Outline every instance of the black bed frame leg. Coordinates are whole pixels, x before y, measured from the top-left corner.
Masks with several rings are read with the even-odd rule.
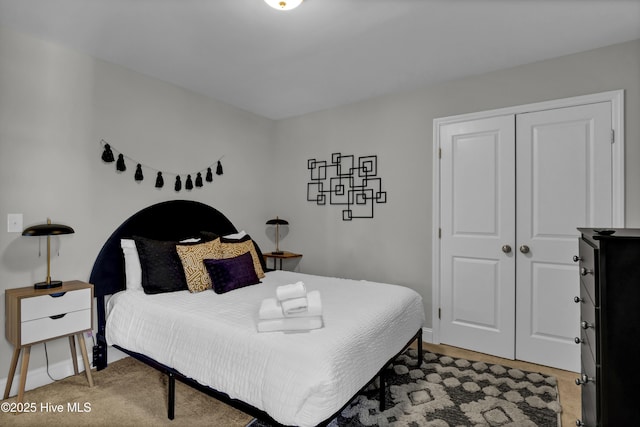
[[[169,373],[168,376],[168,419],[173,420],[175,416],[175,377],[173,373]]]
[[[380,412],[383,412],[386,408],[386,372],[385,374],[386,369],[382,369],[380,372],[379,377],[379,408]]]
[[[421,328],[420,328],[416,336],[418,349],[418,358],[417,367],[421,367],[422,363],[423,363],[423,344],[422,335],[423,333]]]

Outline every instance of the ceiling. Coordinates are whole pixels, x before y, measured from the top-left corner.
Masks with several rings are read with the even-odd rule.
[[[51,40],[88,54],[206,95],[239,108],[273,119],[280,119],[347,104],[385,94],[409,90],[459,78],[555,57],[640,38],[640,0],[307,0],[296,10],[280,12],[270,8],[261,0],[0,0],[0,25]]]

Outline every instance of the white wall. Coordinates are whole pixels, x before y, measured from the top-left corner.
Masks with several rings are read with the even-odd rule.
[[[73,227],[76,234],[52,238],[52,278],[88,280],[95,257],[109,234],[125,219],[142,208],[157,202],[178,198],[196,200],[215,206],[264,245],[268,242],[264,224],[269,215],[263,182],[271,169],[274,122],[230,107],[202,96],[108,63],[94,59],[48,42],[0,28],[0,221],[0,316],[4,330],[4,289],[27,286],[46,278],[46,240],[42,241],[43,257],[38,257],[39,238],[22,237],[19,233],[7,233],[7,213],[23,213],[25,227],[51,219]],[[127,155],[157,169],[185,173],[199,170],[223,156],[224,174],[202,188],[186,191],[177,193],[173,189],[174,177],[165,176],[165,188],[154,189],[155,173],[145,170],[145,180],[137,184],[133,178],[135,164],[128,163],[128,171],[118,174],[114,164],[104,164],[101,159],[100,139],[105,139]],[[68,340],[56,340],[48,345],[51,364],[69,357]],[[7,375],[12,348],[0,332],[0,379]],[[44,365],[43,346],[39,343],[32,351],[30,371]]]
[[[432,139],[432,122],[434,118],[620,89],[625,89],[626,127],[626,207],[627,226],[640,228],[640,168],[635,167],[640,160],[640,40],[455,81],[407,93],[396,94],[342,107],[277,122],[277,204],[279,214],[290,221],[290,234],[282,241],[281,248],[305,253],[299,268],[305,272],[399,283],[419,291],[424,299],[428,327],[431,323],[431,255]],[[375,218],[342,222],[340,206],[319,206],[306,201],[307,159],[330,160],[332,152],[357,155],[378,155],[379,168],[388,201],[375,207]]]

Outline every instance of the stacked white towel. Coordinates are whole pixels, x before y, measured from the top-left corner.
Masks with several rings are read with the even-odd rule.
[[[322,305],[320,292],[316,290],[307,292],[304,283],[298,281],[297,283],[280,286],[276,289],[276,297],[263,300],[259,312],[258,331],[263,332],[286,331],[303,331],[321,328],[323,326],[322,311]]]

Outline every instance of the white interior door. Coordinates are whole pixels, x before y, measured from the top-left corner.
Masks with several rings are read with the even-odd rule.
[[[612,227],[612,207],[611,102],[592,104],[516,115],[516,190],[517,198],[516,219],[518,251],[516,257],[516,358],[572,371],[580,371],[580,346],[575,344],[574,337],[579,336],[579,305],[573,302],[573,297],[580,294],[578,268],[571,258],[578,253],[578,233],[575,227]]]
[[[515,128],[513,115],[509,115],[446,125],[441,128],[441,269],[442,281],[440,330],[443,343],[514,359],[515,309],[515,264],[513,248],[515,240]]]

